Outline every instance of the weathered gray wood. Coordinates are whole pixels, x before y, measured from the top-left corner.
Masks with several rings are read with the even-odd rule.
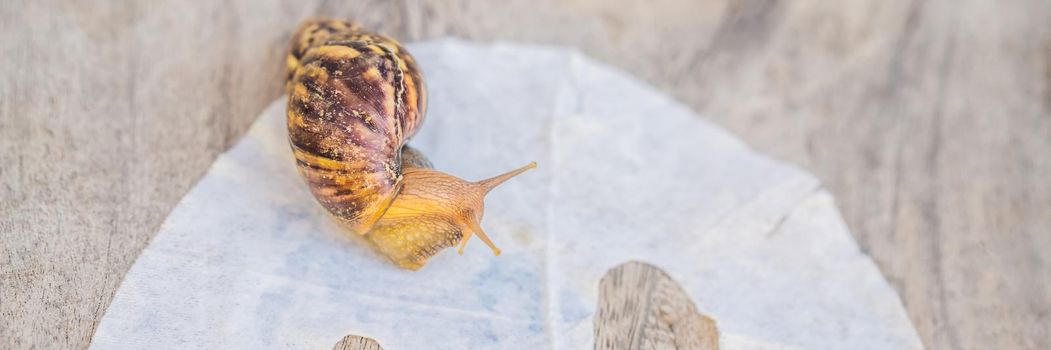
[[[333,350],[383,350],[379,343],[373,339],[354,335],[347,335],[334,345]]]
[[[654,266],[639,262],[628,262],[609,270],[599,283],[599,301],[594,318],[595,349],[613,350],[618,349],[652,349],[717,350],[719,346],[719,337],[715,321],[699,312],[684,290],[662,270]]]
[[[0,348],[84,348],[121,278],[167,214],[218,153],[234,142],[263,107],[281,93],[283,51],[290,30],[301,17],[318,14],[355,19],[407,41],[451,34],[481,40],[505,39],[571,45],[659,86],[763,151],[810,168],[832,190],[853,233],[899,292],[925,344],[933,348],[1051,348],[1051,261],[1044,252],[1051,242],[1051,44],[1051,3],[1038,0],[906,0],[854,1],[670,0],[611,4],[601,0],[545,1],[366,0],[350,2],[302,1],[13,1],[0,3],[0,230]]]

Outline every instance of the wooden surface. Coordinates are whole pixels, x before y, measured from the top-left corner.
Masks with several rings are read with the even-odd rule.
[[[84,348],[124,274],[170,210],[218,154],[234,142],[266,104],[281,93],[283,52],[289,32],[302,17],[321,14],[355,19],[406,41],[449,35],[481,40],[503,39],[573,46],[662,88],[762,151],[811,169],[835,195],[850,229],[899,293],[926,346],[938,349],[1051,348],[1051,223],[1051,2],[1036,0],[884,0],[856,1],[668,0],[610,3],[600,0],[487,2],[459,0],[349,1],[12,1],[0,3],[0,249],[0,348]]]
[[[656,350],[663,349],[696,350],[719,350],[719,335],[715,321],[699,312],[682,287],[658,267],[640,262],[627,262],[608,271],[599,283],[599,300],[594,319],[594,329],[595,349],[611,350],[628,349]]]
[[[383,350],[379,343],[373,339],[354,335],[347,335],[334,345],[333,350]]]

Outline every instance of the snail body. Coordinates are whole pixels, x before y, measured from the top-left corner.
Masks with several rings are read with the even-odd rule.
[[[498,255],[500,251],[480,227],[486,193],[508,179],[534,167],[534,163],[487,180],[471,182],[434,170],[424,155],[405,145],[422,124],[426,109],[426,94],[423,77],[413,57],[394,40],[343,21],[322,19],[303,22],[293,36],[287,62],[287,122],[290,143],[298,170],[319,203],[350,231],[363,235],[383,254],[401,267],[418,270],[432,256],[446,248],[458,245],[460,253],[472,235],[477,235]]]

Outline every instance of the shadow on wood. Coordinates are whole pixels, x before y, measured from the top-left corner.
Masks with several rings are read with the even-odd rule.
[[[598,307],[594,319],[595,349],[679,349],[718,350],[718,333],[714,320],[700,313],[681,287],[662,270],[650,264],[632,261],[618,266],[607,272],[600,282]]]
[[[347,335],[334,345],[333,350],[382,350],[382,348],[376,340],[355,335]]]

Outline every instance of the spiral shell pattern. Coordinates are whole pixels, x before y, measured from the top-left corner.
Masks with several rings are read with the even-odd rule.
[[[288,76],[286,91],[288,95],[287,116],[289,139],[300,173],[319,202],[340,221],[359,234],[367,233],[401,189],[403,147],[416,132],[424,118],[426,99],[423,78],[414,59],[399,43],[385,36],[363,30],[358,26],[344,21],[322,19],[303,22],[294,35],[287,60]]]

